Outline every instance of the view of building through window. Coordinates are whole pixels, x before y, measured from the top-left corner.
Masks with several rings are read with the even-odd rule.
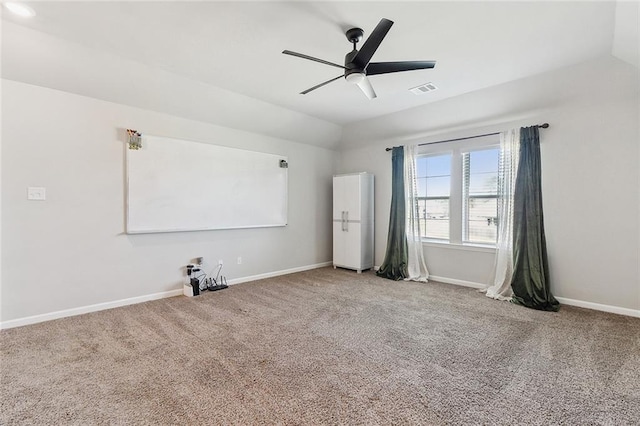
[[[498,219],[497,202],[499,155],[499,147],[463,153],[463,242],[480,243],[495,243],[497,239],[497,225]]]
[[[449,232],[450,208],[449,204],[451,177],[451,154],[443,154],[445,155],[425,156],[418,157],[416,164],[417,187],[418,193],[418,214],[421,234],[427,238],[442,239],[449,240]]]
[[[429,239],[450,240],[463,243],[494,244],[497,240],[498,208],[497,204],[499,159],[500,155],[499,147],[492,146],[470,151],[461,151],[456,149],[450,153],[442,153],[419,156],[416,160],[417,193],[418,193],[416,209],[422,236]],[[462,232],[460,236],[460,226],[450,227],[451,205],[450,200],[453,184],[456,194],[462,194],[462,212],[456,210],[452,216],[462,221]],[[454,161],[462,161],[461,171],[452,176],[452,165]],[[453,204],[459,206],[459,202]]]

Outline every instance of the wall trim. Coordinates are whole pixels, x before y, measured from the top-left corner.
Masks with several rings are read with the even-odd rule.
[[[26,317],[5,321],[0,324],[0,329],[7,329],[27,325],[78,315],[105,310],[144,302],[154,300],[182,295],[183,291],[182,289],[168,291],[135,297],[79,307]]]
[[[487,284],[485,284],[474,282],[456,279],[449,278],[445,277],[430,275],[428,280],[431,280],[444,283],[481,289],[487,287]]]
[[[232,285],[246,282],[259,280],[273,277],[311,270],[333,265],[333,261],[325,262],[293,268],[284,270],[276,271],[244,277],[233,279],[228,281],[228,285]]]
[[[155,300],[184,295],[181,288],[173,290],[130,298],[80,307],[5,321],[0,323],[0,330],[18,327],[78,315],[135,304]],[[640,318],[640,310],[607,305],[561,297],[555,297],[562,304],[605,312]],[[310,270],[330,266],[334,263],[330,261],[319,263],[244,277],[229,280],[227,284],[232,285]],[[485,288],[486,284],[438,276],[430,275],[429,280],[450,284],[474,288]],[[375,271],[380,268],[378,266],[374,266]]]
[[[578,300],[561,297],[556,297],[556,299],[562,304],[584,308],[595,310],[627,316],[636,317],[640,318],[640,310],[633,309],[601,304],[597,303]]]
[[[0,330],[18,327],[73,316],[115,308],[155,300],[183,295],[183,288],[182,288],[130,298],[96,304],[52,312],[0,322]],[[229,280],[228,284],[235,284],[299,272],[310,270],[332,265],[332,262],[321,263],[283,270],[277,271]]]
[[[556,296],[556,298],[561,304],[589,309],[599,311],[640,318],[640,310],[633,309],[614,306],[579,300]],[[458,285],[475,288],[485,288],[486,284],[479,283],[430,275],[429,280],[450,284]]]

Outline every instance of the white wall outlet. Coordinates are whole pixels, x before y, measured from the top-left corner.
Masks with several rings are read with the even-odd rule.
[[[27,198],[29,200],[39,200],[41,201],[46,200],[46,188],[42,187],[28,187],[28,191]]]
[[[237,263],[238,265],[242,264],[242,257],[238,257],[237,259]]]
[[[223,265],[223,260],[221,259],[218,260],[218,265]]]

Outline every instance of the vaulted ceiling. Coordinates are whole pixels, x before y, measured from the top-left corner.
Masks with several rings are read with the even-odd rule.
[[[175,1],[171,2],[30,2],[37,14],[31,21],[3,14],[4,20],[92,50],[174,74],[197,83],[224,89],[339,125],[356,122],[426,104],[544,72],[594,60],[611,54],[616,31],[616,2],[349,2],[194,2]],[[379,97],[370,101],[356,87],[341,79],[303,96],[299,92],[340,74],[340,69],[281,54],[282,50],[289,49],[340,64],[351,47],[344,34],[347,28],[361,27],[367,36],[383,16],[396,22],[374,56],[374,61],[437,60],[437,68],[369,77]],[[84,72],[94,79],[111,79],[115,88],[148,84],[115,72],[97,61],[93,70],[88,63]],[[68,90],[90,95],[89,82],[76,78],[65,83]],[[434,83],[439,89],[420,95],[412,94],[408,89],[428,82]]]

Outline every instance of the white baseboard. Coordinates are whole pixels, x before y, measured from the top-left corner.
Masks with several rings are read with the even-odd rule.
[[[635,310],[633,309],[601,304],[597,303],[578,300],[561,297],[555,297],[561,304],[579,307],[616,314],[640,318],[640,310]],[[487,284],[466,281],[430,275],[429,280],[450,284],[458,285],[475,288],[485,288]]]
[[[485,284],[468,281],[461,280],[444,277],[439,276],[429,275],[428,281],[435,281],[450,284],[458,285],[467,287],[478,288],[478,289],[487,287],[487,285]],[[374,266],[374,270],[377,271],[381,266]]]
[[[0,323],[0,330],[33,324],[56,319],[78,315],[135,304],[165,298],[179,296],[183,295],[183,288],[173,290],[141,296],[102,303],[37,315],[5,321]],[[283,270],[229,280],[228,284],[235,284],[304,271],[332,265],[332,262],[321,263]]]
[[[597,303],[578,300],[571,299],[562,297],[556,297],[557,300],[562,304],[579,307],[606,312],[628,316],[640,318],[640,310],[633,309],[601,304]]]
[[[136,297],[80,307],[5,321],[0,323],[0,330],[38,323],[51,320],[130,305],[165,298],[183,295],[183,288]],[[620,307],[560,297],[555,298],[562,304],[640,318],[640,310]],[[334,264],[331,261],[309,265],[229,280],[228,284],[231,285],[268,278],[325,267]],[[431,275],[428,280],[474,288],[485,288],[486,284]],[[380,269],[375,265],[374,269]]]
[[[445,277],[430,275],[429,278],[430,281],[435,281],[450,284],[481,289],[488,286],[485,284],[474,282],[456,279],[449,278]]]
[[[33,324],[56,319],[73,316],[115,308],[144,302],[154,300],[182,295],[184,290],[178,289],[152,294],[119,300],[63,310],[11,320],[0,323],[0,329],[6,329]]]
[[[265,273],[256,275],[233,279],[228,281],[228,285],[232,285],[252,281],[284,275],[320,268],[333,265],[334,264],[331,261],[299,267],[283,270]]]

